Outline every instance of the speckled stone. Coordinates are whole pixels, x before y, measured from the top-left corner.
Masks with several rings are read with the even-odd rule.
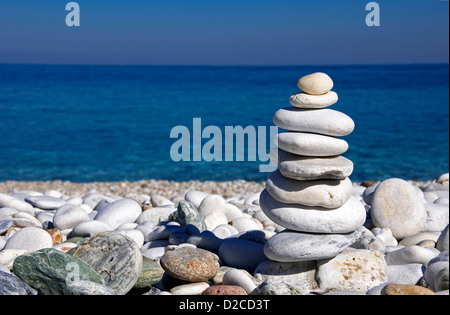
[[[47,248],[38,251],[20,256],[15,259],[13,267],[13,273],[30,286],[45,295],[63,295],[68,285],[77,280],[87,280],[101,284],[105,284],[103,280],[97,272],[83,260],[52,248]]]
[[[191,203],[187,201],[182,200],[178,205],[177,210],[170,215],[169,220],[178,222],[185,227],[190,224],[198,228],[200,232],[207,230],[206,224],[202,216],[196,207]]]
[[[212,278],[217,274],[219,267],[218,257],[212,253],[203,249],[188,247],[184,247],[173,251],[167,251],[161,259],[160,262],[163,269],[171,276],[177,279],[192,282],[199,282],[206,281]]]
[[[247,295],[246,291],[241,287],[240,286],[228,285],[216,285],[210,287],[204,291],[203,291],[202,295],[210,295],[217,296],[224,295],[228,296],[235,295]]]
[[[103,277],[106,285],[114,290],[117,295],[122,295],[127,293],[134,286],[142,272],[143,260],[140,249],[132,239],[124,235],[112,232],[105,232],[83,241],[80,245],[69,252],[70,253],[86,262]]]
[[[28,285],[17,277],[12,274],[7,273],[0,271],[0,296],[5,295],[29,295],[29,294],[32,290]]]

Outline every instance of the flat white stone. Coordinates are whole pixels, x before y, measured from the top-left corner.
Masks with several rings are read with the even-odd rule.
[[[15,209],[21,212],[25,212],[27,213],[34,214],[35,212],[33,206],[28,203],[11,196],[1,193],[0,194],[0,208],[4,208],[3,207]]]
[[[111,203],[105,207],[98,211],[95,220],[101,221],[111,226],[114,230],[120,225],[124,223],[130,223],[135,222],[137,218],[141,215],[142,211],[141,207],[136,201],[129,199],[121,199]]]
[[[350,117],[343,113],[330,109],[302,109],[290,107],[278,110],[275,114],[273,120],[276,125],[281,128],[289,131],[306,132],[332,136],[345,136],[351,134],[355,127],[354,121]]]
[[[203,217],[204,218],[212,214],[224,214],[226,211],[226,202],[221,196],[217,195],[212,195],[205,197],[198,208],[198,210]]]
[[[177,286],[171,289],[170,292],[173,295],[183,295],[187,296],[194,295],[201,295],[203,291],[204,291],[210,287],[210,285],[206,282],[197,282],[199,283],[194,283]]]
[[[73,228],[72,235],[82,237],[93,236],[103,232],[112,231],[113,229],[107,223],[100,221],[95,220],[91,221],[87,221],[79,223]]]
[[[348,143],[344,140],[338,138],[316,134],[297,132],[285,132],[277,135],[274,139],[275,145],[279,148],[290,153],[303,156],[321,157],[336,156],[345,153],[348,149]]]
[[[413,185],[401,179],[392,178],[384,181],[378,185],[374,193],[371,211],[372,219],[376,227],[386,228],[389,227],[392,231],[394,238],[401,239],[416,234],[422,231],[425,226],[427,218],[427,214],[425,208],[422,198],[417,192]]]
[[[49,233],[44,230],[40,228],[34,227],[25,227],[14,234],[7,242],[4,249],[16,249],[25,250],[28,252],[33,252],[45,248],[50,248],[53,246],[53,242],[52,238]]]
[[[348,178],[341,180],[323,180],[301,181],[290,179],[283,176],[279,170],[278,170],[270,174],[266,182],[266,188],[273,198],[281,202],[291,204],[297,204],[309,206],[316,206],[334,209],[342,206],[349,200],[352,195],[353,187],[351,180]]]
[[[305,93],[301,93],[295,94],[290,97],[289,101],[291,105],[297,108],[312,109],[316,109],[325,108],[333,105],[338,102],[338,97],[337,93],[331,91],[323,95],[312,95]]]
[[[320,72],[307,75],[299,79],[297,85],[299,89],[306,93],[314,95],[320,95],[324,94],[328,92],[333,88],[334,84],[331,78],[327,74]]]
[[[365,234],[365,227],[361,227],[352,233],[344,234],[324,234],[302,233],[290,230],[286,230],[275,235],[268,240],[265,245],[264,250],[265,255],[271,260],[281,262],[297,262],[324,259],[328,259],[334,257],[359,240]]]
[[[419,263],[426,266],[430,260],[436,257],[435,252],[425,247],[418,246],[416,245],[412,245],[386,254],[385,257],[386,263],[389,265],[393,265],[414,264]]]
[[[425,204],[425,207],[427,215],[426,223],[422,230],[423,231],[436,232],[440,232],[444,230],[449,223],[449,206],[445,204]]]
[[[289,178],[301,181],[307,180],[326,179],[344,179],[353,173],[353,162],[343,156],[327,157],[320,158],[316,157],[305,157],[296,155],[277,148],[273,148],[270,153],[270,158],[273,163],[278,166],[279,169],[283,176]]]
[[[66,202],[65,200],[59,198],[48,196],[30,196],[26,198],[25,197],[25,201],[29,203],[33,206],[40,209],[45,210],[55,210],[63,206]]]
[[[366,210],[362,203],[352,196],[342,207],[335,209],[328,209],[320,207],[312,207],[282,203],[273,198],[266,189],[261,193],[260,203],[261,207],[265,214],[274,222],[288,229],[301,232],[320,233],[349,233],[354,231],[363,225],[366,219]]]
[[[188,191],[185,195],[185,200],[190,202],[197,208],[199,207],[201,203],[209,194],[202,191],[198,191],[192,190],[193,191]]]

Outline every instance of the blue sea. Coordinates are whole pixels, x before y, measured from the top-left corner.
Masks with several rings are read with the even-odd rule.
[[[269,174],[259,172],[260,161],[173,162],[169,153],[176,139],[169,137],[173,127],[181,125],[193,131],[193,118],[201,118],[202,127],[216,126],[225,131],[225,126],[273,126],[272,115],[280,108],[289,106],[289,97],[298,91],[296,84],[300,77],[317,71],[329,73],[335,83],[334,89],[339,95],[339,102],[331,108],[345,113],[355,121],[356,130],[345,139],[351,147],[344,155],[355,163],[352,181],[381,180],[393,177],[415,180],[432,179],[449,171],[449,65],[332,66],[240,67],[152,66],[0,65],[0,180],[67,180],[78,182],[160,179],[181,181],[192,180],[215,180],[220,181],[240,179],[264,181]],[[203,139],[202,146],[209,140]]]

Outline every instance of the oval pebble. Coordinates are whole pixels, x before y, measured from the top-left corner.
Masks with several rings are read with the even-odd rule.
[[[53,246],[53,242],[52,238],[49,233],[44,230],[40,228],[34,227],[26,227],[16,232],[16,233],[10,237],[5,245],[4,249],[14,249],[25,250],[28,252],[33,252],[42,249],[46,248],[50,248]]]

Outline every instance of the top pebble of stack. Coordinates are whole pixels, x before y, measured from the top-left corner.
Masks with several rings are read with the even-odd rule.
[[[298,85],[299,89],[308,94],[313,95],[323,95],[331,91],[334,85],[333,81],[327,74],[318,72],[319,73],[314,73],[303,77],[298,81]]]
[[[325,73],[318,72],[302,77],[297,84],[299,88],[303,92],[292,95],[290,99],[290,104],[295,107],[306,109],[315,109],[328,107],[338,102],[338,96],[336,92],[331,91],[334,86],[332,79]]]

